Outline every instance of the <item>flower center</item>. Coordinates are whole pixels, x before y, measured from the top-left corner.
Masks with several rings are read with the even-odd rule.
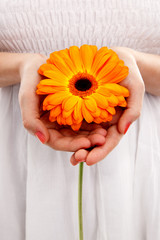
[[[95,91],[98,87],[98,84],[95,78],[91,75],[87,73],[80,73],[79,71],[79,73],[75,75],[69,80],[69,84],[68,87],[71,93],[74,95],[82,97],[88,96],[95,92]]]
[[[85,91],[90,89],[92,85],[91,81],[90,81],[87,79],[79,79],[79,81],[78,79],[76,83],[75,81],[75,88],[80,91]]]

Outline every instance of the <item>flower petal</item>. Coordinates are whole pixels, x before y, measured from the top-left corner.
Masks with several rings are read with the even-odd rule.
[[[116,114],[116,111],[114,107],[108,106],[106,110],[111,114],[114,115]]]
[[[97,90],[95,91],[98,93],[106,97],[112,96],[111,95],[111,94],[108,89],[104,88],[103,86],[99,86]]]
[[[59,125],[66,125],[66,121],[62,116],[62,114],[59,114],[57,117],[57,121]]]
[[[69,51],[66,47],[66,49],[62,50],[59,51],[59,54],[63,59],[66,64],[74,74],[77,74],[79,71],[79,69],[77,69],[69,55]]]
[[[80,97],[76,96],[73,95],[69,97],[65,103],[64,102],[63,108],[65,111],[69,111],[71,109],[75,106],[79,99],[79,98]]]
[[[94,57],[95,57],[95,56],[97,52],[97,50],[98,50],[96,45],[90,45],[92,49]]]
[[[69,111],[65,111],[64,108],[62,112],[62,117],[66,119],[67,118],[71,115],[74,109],[73,107],[72,109],[70,109]]]
[[[107,60],[108,62],[111,57],[111,54],[109,53],[107,54],[106,54],[99,59],[98,59],[96,63],[96,60],[94,65],[93,63],[92,72],[92,73],[97,75],[99,71],[103,68],[104,64],[106,64]]]
[[[62,86],[62,84],[65,85],[68,83],[68,78],[59,72],[54,71],[50,70],[45,70],[43,75],[47,77],[51,80],[53,80],[59,82]]]
[[[63,125],[64,121],[63,122],[62,114],[59,114],[57,117],[57,121],[59,125]]]
[[[90,112],[89,112],[85,106],[84,102],[82,102],[82,114],[85,120],[89,123],[91,123],[93,121],[93,117]]]
[[[119,100],[119,104],[123,103],[124,101],[125,103],[125,99],[124,96],[120,95],[122,96],[117,96],[118,100]]]
[[[62,125],[67,125],[66,120],[67,119],[63,118],[62,114],[61,116],[61,121]]]
[[[94,122],[98,124],[102,123],[103,121],[104,120],[100,117],[96,117],[98,118],[94,118]]]
[[[82,115],[82,100],[83,99],[79,98],[77,104],[76,104],[74,109],[73,116],[76,121],[80,119],[81,122],[83,118]]]
[[[48,111],[56,107],[53,105],[48,104],[47,106],[43,106],[43,111],[49,110]]]
[[[127,106],[127,102],[126,101],[120,104],[118,105],[121,107],[126,107]]]
[[[52,79],[44,79],[42,80],[41,80],[37,86],[38,88],[44,86],[52,86],[57,87],[55,86],[60,87],[62,87],[60,88],[65,87],[65,90],[66,88],[65,84],[66,86],[66,84],[61,81],[62,82]]]
[[[95,112],[97,110],[97,106],[96,102],[93,97],[89,96],[87,97],[85,97],[84,100],[85,105],[90,112]]]
[[[110,106],[117,106],[119,102],[118,98],[112,94],[110,97],[106,97],[107,100]]]
[[[49,104],[57,106],[56,105],[62,104],[62,102],[65,98],[69,96],[69,93],[67,92],[56,92],[58,93],[48,95],[44,100],[43,103],[44,106]]]
[[[57,121],[57,118],[52,118],[54,117],[49,116],[49,120],[50,122],[54,122]]]
[[[73,123],[73,119],[71,115],[69,117],[65,119],[66,121],[67,126],[68,125],[72,125]]]
[[[107,62],[106,60],[106,62],[100,70],[100,71],[97,72],[97,79],[98,81],[102,78],[104,77],[112,71],[118,63],[120,61],[117,54],[114,53],[109,59]]]
[[[119,101],[119,102],[118,106],[125,107],[127,106],[127,103],[124,97],[122,96],[117,96],[117,97]]]
[[[71,78],[73,75],[74,74],[68,66],[60,55],[58,51],[56,51],[50,54],[50,59],[53,64],[65,75],[69,78]]]
[[[111,121],[113,118],[112,114],[108,113],[108,116],[107,121]]]
[[[108,119],[108,115],[110,115],[107,113],[109,112],[104,109],[101,109],[100,118],[108,120],[106,119]]]
[[[44,64],[43,64],[39,67],[38,72],[39,74],[44,75],[44,71],[50,70],[53,71],[58,71],[59,73],[59,70],[56,66],[52,64],[46,64],[48,63]]]
[[[80,128],[82,124],[82,122],[78,123],[80,124],[72,124],[71,127],[74,131],[78,131]]]
[[[115,66],[109,74],[108,72],[106,76],[103,76],[103,78],[99,79],[99,82],[102,83],[114,82],[114,79],[121,74],[121,72],[124,67],[124,63],[121,59],[116,66]]]
[[[100,116],[101,110],[98,106],[97,109],[95,112],[91,112],[92,116],[95,118]]]
[[[37,95],[38,94],[44,95],[54,93],[61,91],[65,91],[68,90],[64,87],[60,88],[62,87],[49,86],[41,85],[39,85],[37,90],[36,91]]]
[[[62,109],[60,105],[59,105],[54,108],[55,109],[50,110],[50,118],[55,118],[61,113]]]
[[[83,121],[83,115],[81,119],[80,117],[76,122],[75,120],[72,122],[78,124]]]
[[[91,72],[94,73],[98,71],[108,59],[111,55],[111,54],[110,50],[106,47],[103,47],[99,49],[96,54],[91,68]]]
[[[80,51],[78,47],[76,46],[71,46],[69,49],[69,53],[72,60],[77,69],[81,72],[84,72],[85,68],[84,67],[84,63],[83,65],[82,59],[80,55]]]
[[[106,109],[108,107],[108,103],[105,97],[102,95],[98,93],[94,93],[93,95],[92,93],[92,96],[95,100],[97,104],[100,108]]]
[[[127,66],[124,66],[120,73],[113,79],[109,81],[111,82],[118,83],[125,79],[127,77],[129,70]]]
[[[127,97],[129,96],[129,92],[128,89],[118,84],[114,83],[107,83],[109,84],[105,84],[101,87],[105,90],[103,91],[108,91],[110,92],[116,96],[124,95],[122,96]]]
[[[92,50],[92,46],[90,45],[85,45],[87,44],[83,45],[80,47],[80,52],[82,60],[84,64],[85,68],[86,69],[89,74],[91,69],[91,68],[95,54],[94,55],[94,50]]]
[[[41,80],[39,84],[37,85],[38,87],[45,86],[61,87],[65,87],[67,84],[66,83],[62,81],[63,82],[56,81],[58,80],[48,79],[44,79],[46,80]]]
[[[104,54],[103,55],[109,52],[111,49],[108,49],[108,47],[104,46],[102,47],[97,51],[96,58],[98,57],[98,55]]]

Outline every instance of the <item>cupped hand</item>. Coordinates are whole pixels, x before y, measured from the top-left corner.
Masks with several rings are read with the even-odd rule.
[[[139,53],[129,48],[117,47],[111,48],[118,54],[119,58],[123,60],[125,64],[129,67],[129,75],[121,82],[119,84],[129,89],[130,95],[127,99],[127,105],[126,109],[122,110],[118,110],[118,114],[114,117],[112,122],[105,124],[101,125],[107,130],[107,134],[105,138],[105,143],[101,146],[94,146],[91,150],[81,149],[75,152],[72,156],[70,160],[73,165],[77,165],[81,161],[85,161],[87,165],[92,165],[104,159],[118,144],[123,135],[125,134],[129,127],[131,123],[135,121],[140,115],[142,107],[144,94],[145,89],[143,80],[138,67],[136,60],[136,55]]]
[[[22,118],[24,127],[32,134],[38,136],[41,142],[57,150],[68,151],[74,152],[80,149],[84,149],[92,147],[96,145],[100,145],[104,144],[106,135],[106,130],[96,124],[92,124],[87,126],[84,122],[80,131],[75,132],[69,127],[60,126],[56,123],[49,122],[48,118],[48,112],[42,111],[41,104],[43,100],[43,96],[36,95],[36,87],[39,82],[41,78],[37,71],[41,65],[46,62],[47,57],[39,54],[24,54],[24,60],[20,67],[21,82],[19,94],[19,100]]]

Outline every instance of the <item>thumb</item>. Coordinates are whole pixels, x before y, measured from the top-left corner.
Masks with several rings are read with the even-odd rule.
[[[42,143],[44,143],[48,142],[49,138],[49,134],[48,130],[44,124],[40,119],[39,100],[39,96],[36,95],[36,93],[27,91],[27,92],[24,93],[19,95],[19,100],[21,112],[22,119],[24,127],[33,135],[36,135]]]
[[[142,107],[143,101],[144,92],[144,88],[143,84],[138,84],[138,87],[133,86],[135,87],[134,88],[130,90],[130,96],[128,97],[127,104],[127,108],[125,109],[118,122],[118,130],[121,134],[125,134],[127,131],[132,122],[134,122],[140,115]]]

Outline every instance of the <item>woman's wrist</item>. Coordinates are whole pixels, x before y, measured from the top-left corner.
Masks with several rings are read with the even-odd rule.
[[[20,67],[23,60],[24,55],[21,53],[9,53],[4,52],[0,53],[0,87],[5,87],[7,86],[16,84],[20,82]]]
[[[156,95],[160,95],[160,56],[152,54],[136,51],[134,49],[133,53],[138,67],[143,79],[145,86],[146,91],[151,94]]]
[[[4,87],[20,83],[21,79],[24,69],[28,66],[30,62],[34,61],[34,58],[36,61],[34,62],[42,62],[42,60],[43,56],[41,54],[33,53],[9,53],[3,52],[1,53],[0,54],[0,87]],[[39,67],[37,63],[37,69]]]
[[[129,48],[119,47],[121,48],[117,48],[118,50],[121,49],[127,52],[129,59],[130,57],[134,59],[137,66],[142,77],[145,87],[145,91],[153,95],[159,95],[160,97],[160,56],[143,52],[142,52]],[[125,64],[127,65],[127,61]],[[116,52],[116,47],[115,50]]]
[[[39,62],[41,63],[44,57],[43,56],[43,55],[36,53],[25,53],[23,56],[23,57],[20,62],[19,67],[19,71],[20,79],[23,74],[23,71],[27,69],[29,66],[30,68],[30,63],[34,62],[34,66],[37,62],[37,68],[39,68]]]

